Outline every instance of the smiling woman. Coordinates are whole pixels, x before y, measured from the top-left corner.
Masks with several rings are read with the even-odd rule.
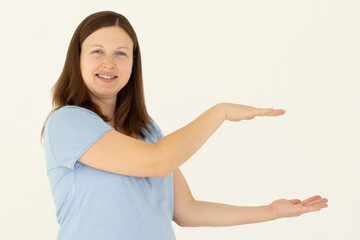
[[[315,196],[304,201],[279,199],[266,206],[252,207],[241,207],[195,200],[179,167],[193,155],[209,138],[225,120],[237,122],[252,119],[258,116],[277,116],[285,114],[285,109],[259,108],[237,104],[225,103],[216,104],[184,127],[164,137],[160,128],[148,114],[145,106],[142,77],[140,49],[135,32],[126,18],[118,13],[106,11],[90,15],[77,28],[70,43],[63,71],[53,88],[53,108],[44,124],[41,134],[44,138],[44,145],[47,173],[56,208],[56,215],[60,228],[57,236],[57,240],[97,240],[101,239],[162,240],[175,239],[172,220],[181,226],[227,226],[266,221],[284,217],[292,217],[327,207],[327,200],[319,196]]]
[[[69,105],[73,105],[86,108],[94,112],[106,122],[109,122],[117,130],[124,133],[129,136],[137,136],[146,137],[141,128],[151,132],[151,128],[148,126],[150,122],[150,117],[146,109],[143,85],[140,46],[139,46],[136,34],[130,23],[123,15],[109,11],[103,11],[91,15],[84,19],[77,28],[71,40],[68,50],[63,70],[58,80],[53,87],[53,105],[54,109],[50,112],[48,117],[54,112],[62,107]],[[107,81],[107,76],[112,74],[117,76],[114,81]],[[94,80],[102,80],[102,83],[110,82],[109,86],[114,86],[113,91],[105,84],[100,85],[100,81]],[[99,93],[98,87],[95,92],[94,86],[103,86]],[[41,134],[42,137],[45,129],[45,124],[44,124]],[[93,88],[90,92],[87,84]],[[103,75],[102,78],[97,75]],[[114,93],[119,90],[118,94]]]
[[[82,77],[91,97],[92,101],[98,105],[102,110],[106,106],[110,106],[109,110],[114,109],[116,104],[116,98],[117,94],[127,83],[131,75],[133,62],[133,53],[129,50],[133,48],[133,43],[130,36],[123,29],[116,26],[102,28],[89,35],[82,44],[82,50],[80,56],[80,65]],[[114,111],[109,111],[104,114],[112,117]]]

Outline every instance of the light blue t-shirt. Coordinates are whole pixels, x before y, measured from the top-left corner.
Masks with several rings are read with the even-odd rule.
[[[172,228],[173,210],[173,172],[165,177],[138,177],[116,174],[93,168],[77,161],[80,156],[109,130],[114,129],[110,124],[104,121],[95,113],[85,108],[74,106],[65,106],[54,112],[47,121],[44,134],[44,147],[47,169],[51,190],[55,203],[57,220],[60,226],[56,240],[167,240],[176,239]],[[139,136],[138,140],[154,143],[163,137],[163,133],[152,118],[150,127],[153,131],[151,135],[143,128],[145,136],[144,140]]]

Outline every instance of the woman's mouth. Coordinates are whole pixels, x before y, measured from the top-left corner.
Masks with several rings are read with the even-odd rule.
[[[117,76],[111,75],[95,74],[97,78],[105,82],[112,82],[115,78],[116,80]]]

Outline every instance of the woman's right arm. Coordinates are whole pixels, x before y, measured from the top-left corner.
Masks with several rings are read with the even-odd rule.
[[[134,176],[158,176],[163,177],[169,174],[181,165],[193,155],[209,138],[225,120],[236,121],[252,119],[257,116],[276,116],[284,114],[284,110],[257,108],[243,105],[227,103],[219,103],[206,111],[193,121],[180,129],[162,138],[154,144],[148,143],[129,137],[114,130],[110,130],[95,143],[80,157],[78,161],[95,168],[102,170],[119,174]]]

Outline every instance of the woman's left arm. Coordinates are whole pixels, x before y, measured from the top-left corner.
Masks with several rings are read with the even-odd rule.
[[[318,196],[314,196],[303,201],[297,199],[289,200],[283,199],[277,200],[266,206],[248,207],[237,206],[211,202],[199,201],[195,200],[191,193],[190,189],[183,175],[179,169],[173,172],[174,188],[174,216],[173,220],[180,226],[185,227],[216,226],[230,226],[268,221],[273,220],[278,218],[298,216],[304,213],[321,210],[323,208],[327,207],[327,199]]]

